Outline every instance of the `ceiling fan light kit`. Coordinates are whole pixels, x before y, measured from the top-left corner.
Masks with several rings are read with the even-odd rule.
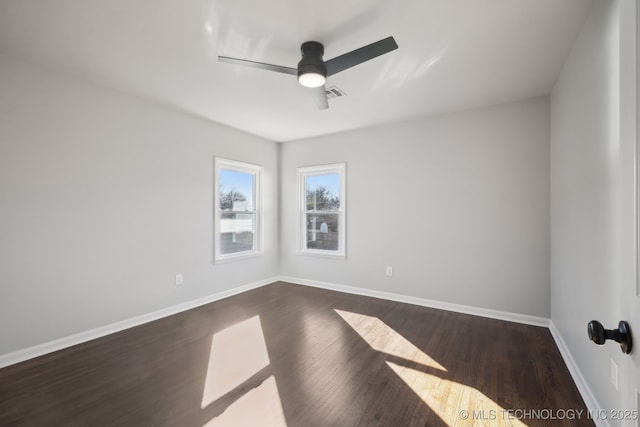
[[[293,68],[230,57],[218,56],[219,61],[289,74],[297,75],[299,84],[310,89],[311,94],[319,109],[328,109],[328,103],[325,88],[326,78],[330,76],[399,48],[393,37],[388,37],[381,40],[334,58],[327,61],[323,61],[324,47],[321,43],[313,41],[304,42],[301,46],[302,57],[298,64],[297,68]]]
[[[298,75],[298,82],[303,86],[310,88],[316,88],[324,85],[326,81],[326,77],[322,74],[313,72],[306,72]]]

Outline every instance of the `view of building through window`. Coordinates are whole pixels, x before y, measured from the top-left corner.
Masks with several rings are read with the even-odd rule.
[[[305,180],[306,196],[306,218],[307,240],[306,247],[309,249],[315,249],[335,251],[339,249],[339,232],[340,194],[340,175],[333,172],[332,174],[307,176]]]
[[[345,251],[345,163],[298,168],[297,172],[300,191],[299,197],[300,219],[299,250],[304,253],[345,257]]]
[[[258,216],[259,172],[260,168],[245,164],[217,159],[218,196],[217,205],[217,242],[218,248],[216,252],[218,257],[233,254],[252,253],[257,251],[258,242],[257,238],[259,220]]]

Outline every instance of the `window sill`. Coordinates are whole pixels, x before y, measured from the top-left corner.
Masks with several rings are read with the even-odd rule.
[[[255,258],[264,255],[264,252],[252,252],[248,253],[240,253],[231,255],[227,255],[214,259],[214,264],[221,264],[238,261],[246,259]]]
[[[316,250],[312,251],[308,250],[298,250],[295,255],[309,256],[321,258],[338,259],[346,259],[346,254],[342,252],[338,253],[333,253],[330,251],[324,251]]]

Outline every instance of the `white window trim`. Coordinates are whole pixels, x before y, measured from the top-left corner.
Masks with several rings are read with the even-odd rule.
[[[263,228],[262,177],[264,168],[260,166],[219,157],[215,157],[214,168],[214,263],[220,263],[233,261],[263,255]],[[254,249],[250,251],[239,252],[230,254],[220,254],[220,223],[221,215],[220,206],[219,175],[220,169],[227,169],[254,175],[253,196],[255,204],[256,220],[256,230],[254,234]]]
[[[297,228],[297,253],[303,255],[308,255],[333,258],[346,258],[346,163],[337,163],[331,164],[297,168],[296,173],[298,188],[298,210],[299,224]],[[306,234],[306,223],[305,219],[306,207],[306,196],[305,177],[326,174],[339,174],[340,178],[340,208],[338,212],[339,236],[339,247],[337,251],[324,250],[318,249],[308,249],[305,244]]]

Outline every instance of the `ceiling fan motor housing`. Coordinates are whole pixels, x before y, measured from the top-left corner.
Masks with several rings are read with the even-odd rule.
[[[327,73],[326,67],[323,60],[324,48],[322,44],[314,41],[309,41],[302,44],[301,47],[302,58],[298,64],[298,77],[304,74],[314,73],[315,74],[319,74],[326,77]]]

